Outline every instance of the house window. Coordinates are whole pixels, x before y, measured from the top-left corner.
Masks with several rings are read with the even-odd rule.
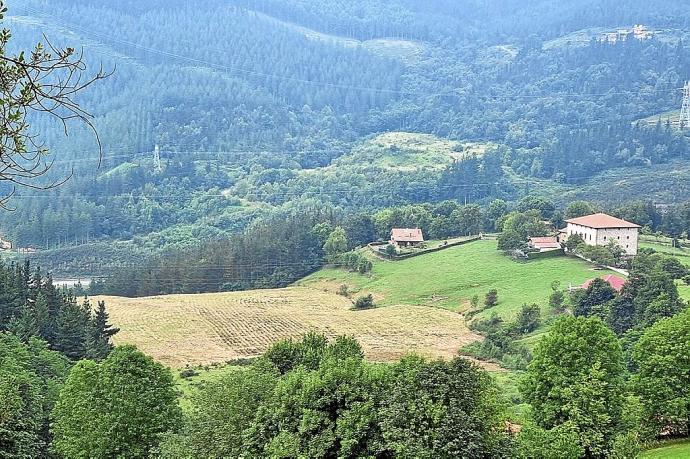
[[[605,237],[602,239],[607,240],[607,236],[603,236]]]
[[[620,236],[616,237],[619,239],[617,240],[620,240]]]
[[[629,234],[627,237],[628,241],[630,238]]]

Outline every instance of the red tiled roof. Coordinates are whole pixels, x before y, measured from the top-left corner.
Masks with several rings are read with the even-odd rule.
[[[640,226],[636,224],[602,213],[599,213],[567,220],[566,223],[579,225],[595,229],[612,228],[640,228]]]
[[[394,228],[391,232],[391,240],[398,242],[424,242],[424,238],[421,229],[402,229]]]
[[[618,292],[620,292],[627,281],[627,280],[617,276],[613,275],[608,275],[600,278],[610,284],[612,288]],[[584,289],[586,289],[590,286],[594,279],[591,279],[583,283],[581,287]]]
[[[555,237],[533,237],[529,239],[529,243],[535,248],[542,249],[550,249],[561,248],[561,245]]]

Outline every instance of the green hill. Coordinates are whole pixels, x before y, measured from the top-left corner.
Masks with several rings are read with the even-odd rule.
[[[388,132],[363,142],[350,153],[333,162],[338,167],[350,166],[365,167],[376,167],[404,171],[409,171],[425,169],[437,169],[441,170],[454,161],[471,155],[482,156],[492,143],[466,143],[439,138],[433,135],[404,132]]]
[[[375,259],[371,275],[362,275],[331,268],[324,269],[299,282],[303,286],[336,292],[343,284],[358,295],[371,293],[379,306],[406,304],[434,306],[457,311],[469,310],[471,297],[477,294],[482,302],[488,290],[495,288],[499,294],[499,305],[481,313],[480,317],[495,312],[506,318],[512,317],[524,303],[538,303],[545,309],[553,281],[559,281],[564,289],[571,285],[579,285],[588,279],[609,273],[604,271],[595,271],[591,265],[578,259],[565,257],[519,262],[510,259],[497,250],[496,241],[484,240],[405,260],[392,262]]]

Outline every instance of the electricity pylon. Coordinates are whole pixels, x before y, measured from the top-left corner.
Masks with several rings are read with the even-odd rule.
[[[683,89],[683,102],[680,114],[680,124],[681,128],[690,128],[690,81],[687,81]]]
[[[159,145],[155,144],[154,155],[154,167],[155,171],[160,172],[162,171],[162,165]]]

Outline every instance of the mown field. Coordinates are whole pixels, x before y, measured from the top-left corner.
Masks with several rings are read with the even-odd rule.
[[[203,365],[260,355],[274,342],[282,338],[299,337],[311,329],[329,336],[352,335],[360,341],[369,360],[376,361],[393,361],[410,352],[430,357],[452,358],[462,346],[481,338],[468,329],[463,312],[468,310],[471,297],[478,294],[482,300],[488,289],[495,288],[499,291],[499,304],[479,316],[487,316],[495,311],[508,319],[525,303],[537,303],[546,308],[552,281],[559,280],[563,287],[580,284],[588,279],[605,273],[578,259],[562,257],[524,263],[511,260],[496,250],[496,242],[488,239],[402,261],[390,262],[376,259],[370,276],[333,269],[325,269],[286,289],[191,295],[176,295],[139,298],[104,297],[113,323],[122,329],[115,338],[116,344],[131,343],[160,361],[174,368]],[[354,299],[365,293],[373,293],[378,308],[357,312],[352,309]],[[344,283],[354,292],[347,298],[336,293]]]
[[[690,441],[684,440],[685,441],[671,442],[668,443],[642,453],[641,459],[685,459],[690,458]]]
[[[371,275],[365,276],[336,269],[324,269],[300,281],[299,285],[335,292],[343,285],[360,294],[371,293],[380,307],[399,304],[432,306],[457,311],[468,310],[473,295],[478,295],[482,302],[487,291],[493,288],[498,290],[500,304],[482,313],[478,316],[487,316],[494,312],[506,318],[511,318],[524,303],[536,303],[546,308],[552,281],[560,281],[562,289],[572,285],[581,285],[585,280],[610,273],[606,271],[596,270],[590,264],[575,258],[563,257],[525,262],[517,262],[505,256],[498,250],[496,240],[482,240],[431,254],[395,262],[375,260]]]
[[[417,305],[400,305],[363,311],[353,311],[351,300],[332,293],[306,287],[294,287],[285,289],[191,295],[177,295],[131,299],[118,297],[101,297],[106,301],[112,322],[122,329],[115,337],[116,344],[135,344],[143,351],[173,368],[181,368],[187,365],[200,365],[260,355],[274,342],[283,338],[298,337],[311,330],[322,332],[328,336],[352,335],[360,341],[368,359],[375,361],[393,361],[410,352],[430,357],[453,357],[460,347],[480,338],[467,328],[464,317],[451,311]]]

